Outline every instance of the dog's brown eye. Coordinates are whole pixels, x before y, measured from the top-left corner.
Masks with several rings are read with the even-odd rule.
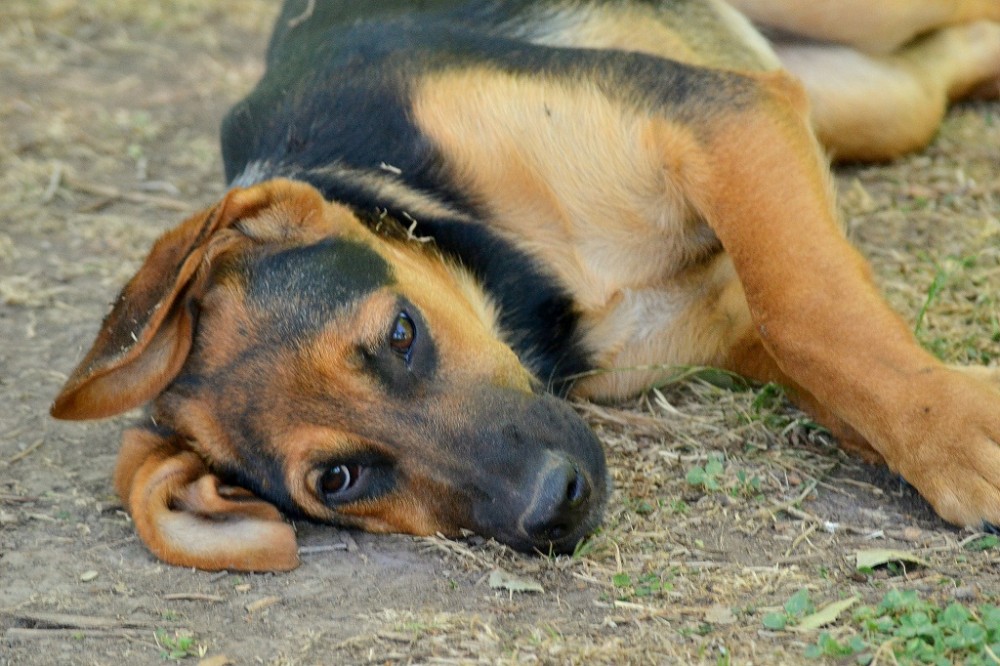
[[[328,498],[332,498],[349,490],[356,484],[360,477],[361,473],[361,469],[359,465],[355,464],[345,464],[343,465],[337,465],[326,470],[321,477],[319,481],[319,491]]]
[[[400,312],[394,324],[390,340],[390,346],[394,352],[404,357],[408,356],[416,336],[416,328],[414,323],[410,316],[405,312]]]

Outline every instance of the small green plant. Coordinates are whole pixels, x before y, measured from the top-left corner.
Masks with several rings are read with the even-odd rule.
[[[965,549],[972,551],[983,551],[995,549],[1000,543],[1000,539],[997,535],[989,534],[965,544]]]
[[[751,403],[749,413],[744,415],[748,423],[759,422],[765,425],[770,431],[781,432],[792,427],[798,427],[809,433],[816,432],[827,432],[825,428],[793,408],[787,399],[783,387],[773,383],[768,383],[760,387]]]
[[[756,498],[761,497],[762,480],[759,476],[749,474],[744,469],[736,470],[734,475],[732,468],[728,469],[723,454],[713,451],[704,465],[696,465],[689,470],[686,475],[687,483],[709,493],[725,491],[734,498],[742,496]],[[688,507],[681,501],[671,504],[671,509],[676,513],[683,513]],[[642,513],[636,508],[637,513]]]
[[[709,459],[704,466],[696,466],[690,469],[686,475],[686,479],[689,484],[703,488],[706,492],[714,492],[722,489],[720,478],[724,470],[723,456],[719,453],[714,452],[709,454]]]
[[[945,266],[937,265],[933,279],[924,302],[918,313],[914,329],[914,336],[920,336],[926,315],[931,306],[935,302],[947,283],[951,273]]]
[[[592,533],[592,534],[578,542],[573,551],[572,558],[576,560],[582,559],[590,555],[594,550],[598,541],[598,537],[601,533],[601,529],[599,528]]]
[[[856,635],[843,642],[839,641],[826,632],[822,632],[815,644],[806,648],[806,657],[813,659],[825,657],[839,659],[865,653],[868,647],[861,636]]]
[[[858,633],[841,641],[827,632],[821,633],[815,643],[806,649],[805,655],[810,658],[838,658],[853,657],[856,664],[869,664],[881,653],[880,662],[904,664],[963,664],[974,666],[1000,663],[1000,608],[985,604],[972,611],[956,601],[943,608],[934,603],[922,600],[914,591],[891,590],[877,606],[860,606],[854,612],[850,621]]]
[[[690,510],[690,506],[682,499],[671,501],[670,506],[671,511],[675,514],[682,515],[686,514]]]
[[[749,421],[760,421],[770,428],[779,430],[788,425],[789,419],[781,413],[786,401],[783,387],[769,382],[759,389],[750,406]]]
[[[669,580],[669,576],[662,576],[652,573],[643,574],[634,579],[631,575],[625,572],[621,572],[612,576],[612,583],[615,587],[619,600],[623,601],[634,598],[643,598],[656,596],[663,592],[673,589],[673,585]]]
[[[782,611],[773,612],[765,614],[762,621],[766,628],[777,631],[783,630],[790,625],[795,623],[806,615],[814,611],[815,607],[807,590],[801,589],[785,602]]]
[[[179,661],[191,657],[203,657],[208,649],[204,646],[196,643],[196,637],[189,632],[181,630],[176,631],[171,634],[163,629],[157,629],[155,633],[155,640],[161,651],[161,659]]]
[[[642,498],[627,498],[625,502],[627,507],[635,513],[641,516],[649,515],[655,512],[657,508],[657,506]]]
[[[760,477],[756,476],[749,476],[745,470],[738,470],[736,476],[736,483],[730,489],[730,495],[736,497],[741,495],[756,498],[760,498],[762,481]]]

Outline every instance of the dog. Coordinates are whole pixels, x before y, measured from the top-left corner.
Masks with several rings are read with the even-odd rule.
[[[601,444],[563,397],[614,402],[640,393],[678,365],[716,366],[760,382],[777,382],[849,449],[900,473],[952,524],[1000,525],[1000,398],[996,370],[945,366],[920,347],[903,320],[885,305],[862,258],[847,242],[837,215],[827,158],[882,161],[920,148],[932,139],[948,102],[973,94],[996,96],[1000,79],[1000,4],[994,0],[845,0],[831,4],[799,0],[509,0],[287,0],[277,21],[261,82],[222,122],[222,149],[229,191],[221,201],[162,236],[114,304],[95,341],[52,405],[52,415],[65,419],[101,419],[151,402],[148,419],[124,433],[114,484],[149,550],[168,563],[211,570],[288,570],[299,564],[291,516],[375,531],[456,536],[470,530],[524,551],[569,552],[598,525],[611,488]]]

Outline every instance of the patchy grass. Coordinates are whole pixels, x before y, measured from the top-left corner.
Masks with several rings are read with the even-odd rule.
[[[890,590],[876,606],[862,606],[854,610],[849,622],[838,628],[837,634],[825,631],[803,652],[807,658],[852,658],[855,663],[866,665],[878,660],[901,664],[926,664],[947,665],[961,663],[970,666],[982,666],[1000,663],[1000,608],[994,605],[969,606],[954,601],[943,607],[934,602],[922,599],[917,592]]]
[[[160,655],[162,659],[177,661],[196,657],[200,658],[204,657],[207,651],[206,647],[197,643],[196,637],[188,631],[180,630],[172,632],[159,628],[155,633],[155,640],[161,651]]]

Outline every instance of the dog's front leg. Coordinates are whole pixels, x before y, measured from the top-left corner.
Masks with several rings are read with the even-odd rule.
[[[710,121],[703,140],[703,166],[689,177],[689,194],[729,252],[745,292],[757,336],[782,373],[813,396],[816,401],[863,436],[888,464],[921,491],[943,518],[961,525],[1000,524],[1000,391],[977,377],[944,366],[919,346],[904,321],[884,303],[861,256],[848,244],[838,223],[827,168],[807,122],[807,105],[798,85],[782,74],[761,75],[761,97],[752,104],[720,114]]]

